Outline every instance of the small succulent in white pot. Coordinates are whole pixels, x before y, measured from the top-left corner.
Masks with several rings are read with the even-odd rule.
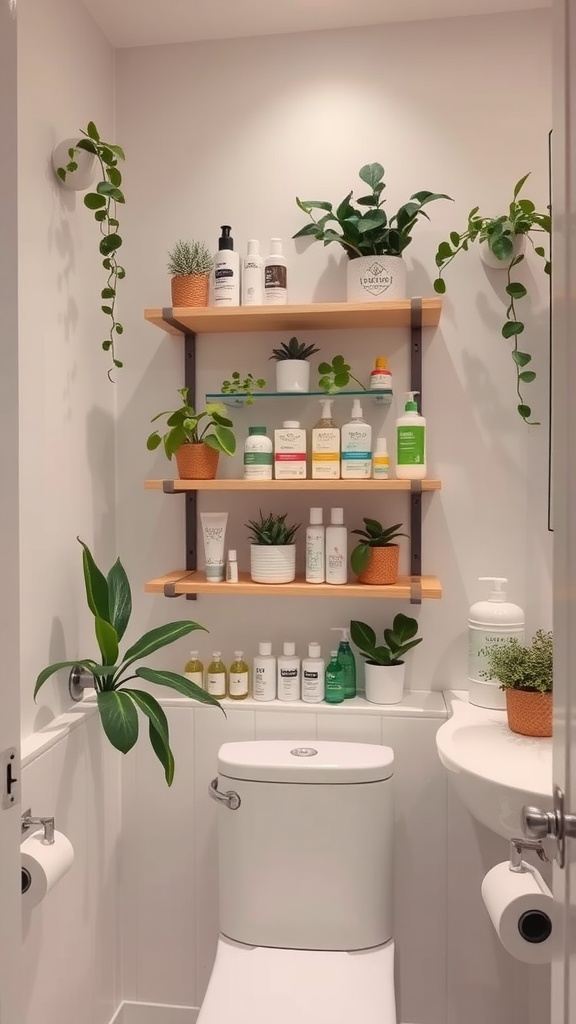
[[[259,510],[259,520],[251,520],[245,525],[251,534],[251,580],[257,583],[279,584],[293,582],[296,574],[296,551],[295,536],[301,524],[286,525],[287,514],[277,515],[271,512],[265,515]]]
[[[212,255],[205,243],[200,241],[187,241],[179,240],[169,252],[168,257],[168,272],[172,276],[171,287],[173,307],[201,307],[208,306],[209,282],[214,263]]]
[[[282,343],[280,347],[273,350],[270,360],[276,360],[276,386],[278,392],[308,393],[310,385],[310,367],[309,358],[320,350],[313,344],[308,345],[298,341],[297,337],[293,337],[287,342]]]

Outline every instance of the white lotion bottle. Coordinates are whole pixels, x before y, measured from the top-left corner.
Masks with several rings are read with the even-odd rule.
[[[480,577],[479,581],[493,584],[488,600],[475,603],[470,607],[468,624],[469,632],[468,671],[469,695],[470,703],[480,707],[495,709],[502,709],[506,707],[505,694],[500,688],[500,680],[482,677],[482,673],[488,673],[488,660],[485,651],[514,637],[522,644],[524,640],[524,630],[525,622],[523,609],[519,606],[507,601],[503,585],[508,582],[506,577]]]
[[[294,642],[284,642],[283,647],[283,654],[277,658],[277,696],[279,701],[298,701],[300,698],[300,659],[295,655],[296,648]]]
[[[220,227],[222,233],[218,242],[218,250],[214,259],[214,279],[213,298],[215,306],[238,306],[240,302],[240,263],[239,254],[233,250],[234,241],[230,234],[232,228],[228,225],[224,225]]]
[[[321,647],[319,643],[315,642],[311,642],[308,647],[308,657],[302,661],[302,701],[308,703],[319,703],[324,700],[325,684],[325,663],[321,656]]]
[[[396,478],[400,479],[413,480],[424,479],[427,473],[426,458],[426,419],[418,411],[418,407],[414,397],[419,391],[409,391],[404,413],[396,420],[397,452]]]
[[[306,531],[306,565],[305,576],[306,582],[312,584],[325,582],[325,529],[322,524],[323,508],[310,508],[310,523]]]
[[[347,531],[344,525],[343,508],[331,508],[330,524],[326,529],[326,583],[337,585],[343,585],[347,583],[348,576],[347,569],[348,564],[347,549]]]
[[[259,654],[254,658],[253,671],[253,696],[255,700],[263,702],[275,700],[277,684],[276,673],[276,659],[272,654],[272,643],[262,641],[259,645]]]
[[[259,240],[252,239],[247,242],[247,253],[242,260],[242,306],[262,305],[264,301],[264,262],[260,253]]]
[[[270,242],[270,255],[265,259],[264,268],[264,303],[278,305],[287,303],[287,262],[282,251],[282,240],[274,237]]]
[[[372,463],[372,428],[363,418],[363,411],[359,399],[354,399],[352,409],[351,420],[342,426],[341,433],[341,479],[370,479]]]

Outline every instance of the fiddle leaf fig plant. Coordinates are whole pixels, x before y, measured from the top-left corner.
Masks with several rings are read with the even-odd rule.
[[[112,746],[125,754],[135,745],[139,734],[138,710],[148,719],[149,738],[153,751],[163,767],[167,784],[172,785],[175,765],[170,743],[168,722],[162,707],[151,694],[129,684],[139,679],[173,690],[195,701],[220,707],[219,701],[179,673],[138,664],[155,652],[194,631],[206,628],[191,620],[174,621],[155,628],[145,633],[121,655],[119,647],[129,623],[132,609],[131,591],[127,575],[118,558],[106,576],[96,564],[88,546],[78,538],[83,550],[83,567],[87,604],[93,616],[99,659],[79,658],[52,664],[42,670],[37,678],[34,691],[35,698],[47,679],[62,669],[80,666],[93,676],[98,709],[103,729]]]
[[[112,365],[108,371],[108,377],[113,382],[111,375],[114,369],[123,367],[122,361],[116,357],[115,342],[124,329],[116,317],[117,284],[125,275],[125,269],[118,261],[117,254],[123,242],[119,229],[119,221],[117,217],[117,204],[125,204],[124,194],[121,189],[122,175],[117,162],[125,160],[124,150],[119,146],[102,141],[100,134],[94,122],[90,121],[85,130],[81,129],[82,138],[68,151],[69,161],[66,166],[57,168],[57,174],[62,181],[66,180],[67,174],[77,170],[76,151],[84,151],[95,156],[100,168],[100,178],[94,191],[89,191],[84,197],[85,206],[92,211],[100,230],[99,252],[102,257],[102,265],[106,273],[106,283],[100,294],[102,301],[101,310],[109,319],[108,335],[102,343],[102,348],[111,355]]]
[[[516,374],[517,410],[522,419],[530,425],[540,425],[537,421],[531,420],[532,410],[523,397],[523,387],[536,379],[536,373],[527,367],[532,359],[531,354],[519,348],[519,336],[525,331],[525,324],[518,314],[516,303],[528,294],[526,286],[516,279],[515,268],[525,260],[524,252],[514,254],[515,240],[524,238],[529,241],[536,255],[543,260],[545,273],[549,275],[551,271],[551,264],[544,245],[536,244],[540,235],[548,236],[546,242],[549,250],[551,223],[550,212],[538,212],[533,201],[519,197],[530,172],[520,179],[514,187],[512,200],[506,213],[496,217],[488,218],[481,215],[478,206],[469,212],[467,226],[463,234],[456,231],[450,233],[449,239],[440,243],[435,259],[439,274],[434,283],[435,292],[444,294],[447,287],[442,274],[459,253],[468,251],[469,246],[476,241],[486,244],[495,258],[500,261],[507,272],[506,294],[508,302],[501,332],[503,338],[513,342],[512,355]]]

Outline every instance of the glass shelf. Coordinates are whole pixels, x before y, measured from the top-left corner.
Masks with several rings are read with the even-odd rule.
[[[368,399],[380,405],[387,405],[391,404],[393,396],[391,392],[355,390],[344,390],[329,394],[323,391],[303,392],[274,392],[260,391],[254,392],[252,396],[253,400],[270,399],[322,399],[359,398]],[[205,397],[210,402],[220,402],[228,406],[241,407],[246,406],[248,396],[241,394],[234,395],[217,393],[207,393]]]

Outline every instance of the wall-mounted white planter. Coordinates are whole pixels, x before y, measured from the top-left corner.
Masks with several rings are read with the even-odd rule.
[[[523,233],[515,237],[512,257],[508,260],[499,260],[492,252],[487,241],[480,242],[480,256],[483,263],[490,269],[503,270],[507,270],[511,261],[517,256],[525,253],[526,245],[526,237]]]
[[[64,140],[55,147],[52,156],[53,167],[60,185],[65,189],[75,191],[84,191],[90,188],[94,180],[96,159],[94,155],[82,150],[78,150],[74,158],[78,166],[77,171],[67,172],[65,182],[57,175],[58,168],[65,167],[70,162],[69,149],[75,146],[80,138],[70,138]]]
[[[276,366],[276,387],[278,392],[282,392],[305,393],[309,391],[310,381],[310,363],[306,360],[297,360],[287,359],[277,361]]]
[[[296,544],[282,545],[261,545],[251,544],[251,578],[253,582],[267,584],[280,584],[292,582],[295,578],[295,564]]]
[[[397,665],[384,666],[372,664],[365,662],[365,671],[366,700],[375,704],[396,704],[402,700],[404,690],[405,662]]]
[[[378,256],[359,257],[348,261],[347,268],[347,302],[355,302],[379,301],[406,298],[406,267],[402,257],[384,255]]]

